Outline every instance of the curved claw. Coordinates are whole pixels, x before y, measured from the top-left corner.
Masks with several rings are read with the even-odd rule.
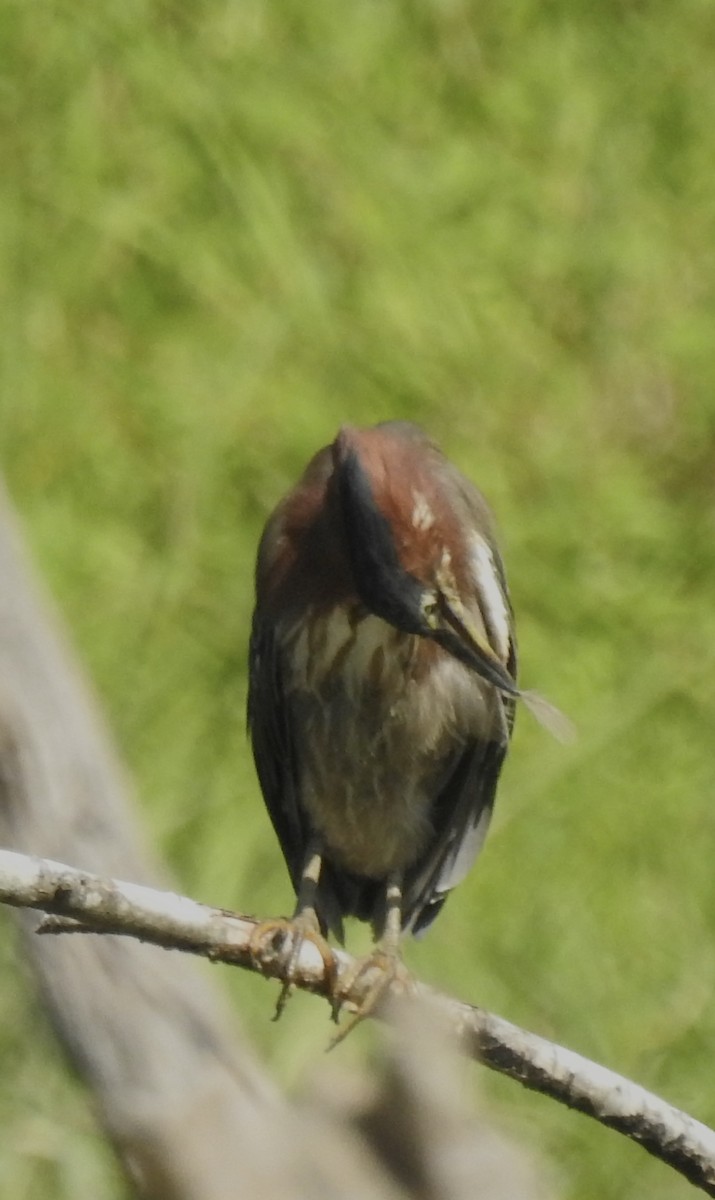
[[[398,948],[377,946],[371,953],[355,961],[351,967],[333,990],[332,1014],[334,1021],[338,1021],[342,1007],[351,992],[364,976],[376,973],[376,978],[367,985],[367,989],[356,1010],[332,1038],[328,1046],[329,1051],[340,1044],[357,1025],[375,1010],[394,982],[399,981],[406,988],[411,977],[403,962]]]
[[[291,918],[275,918],[266,920],[256,925],[250,937],[249,952],[259,964],[265,961],[267,944],[278,960],[282,987],[279,994],[273,1019],[279,1019],[294,988],[297,976],[297,968],[301,950],[305,941],[312,942],[322,958],[329,997],[334,997],[337,980],[337,963],[332,950],[320,931],[317,921],[312,913],[306,912]]]

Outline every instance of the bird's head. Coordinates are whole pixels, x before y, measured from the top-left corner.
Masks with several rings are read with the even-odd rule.
[[[480,528],[478,506],[470,508],[463,481],[419,429],[405,422],[391,422],[364,430],[342,427],[333,445],[333,502],[339,506],[346,547],[358,596],[369,610],[405,632],[432,638],[503,690],[515,694],[516,686],[504,667],[508,656],[509,608],[502,572],[495,562],[490,529]],[[472,547],[480,539],[493,563],[491,586],[480,604]],[[487,631],[491,628],[501,632],[500,644],[492,645]],[[484,602],[495,610],[484,614]]]
[[[567,731],[558,727],[561,714],[535,693],[520,691],[513,675],[514,652],[512,615],[502,566],[494,541],[490,513],[482,496],[449,463],[419,428],[406,422],[389,422],[364,430],[344,425],[332,445],[333,469],[328,491],[328,502],[336,506],[357,595],[368,610],[404,632],[432,639],[506,696],[523,698],[539,720],[560,737]]]

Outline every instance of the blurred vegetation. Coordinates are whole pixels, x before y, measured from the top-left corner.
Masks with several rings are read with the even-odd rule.
[[[289,908],[287,877],[259,797],[243,727],[254,546],[267,511],[338,424],[403,416],[421,421],[491,498],[500,519],[519,626],[525,686],[537,686],[574,718],[581,733],[574,747],[556,746],[523,712],[486,851],[425,942],[408,947],[408,959],[424,976],[630,1075],[708,1123],[715,1123],[715,804],[715,375],[714,10],[710,2],[518,0],[512,3],[291,0],[126,0],[125,4],[0,0],[0,158],[0,453],[34,553],[64,613],[139,784],[145,822],[187,891],[208,901],[267,914]],[[121,1196],[111,1159],[18,979],[8,932],[0,1004],[0,1194],[22,1200]],[[553,1158],[566,1198],[605,1200],[690,1196],[690,1187],[618,1136],[475,1068],[506,1126]],[[297,1082],[328,1036],[327,1009],[299,996],[278,1028],[269,1022],[275,987],[220,969],[250,1030],[285,1081]],[[346,1061],[367,1053],[373,1034],[362,1029],[340,1051]]]

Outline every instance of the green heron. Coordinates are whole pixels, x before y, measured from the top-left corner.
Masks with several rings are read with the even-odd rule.
[[[344,426],[332,443],[315,454],[297,485],[280,502],[266,524],[258,554],[250,662],[249,726],[260,785],[298,898],[295,917],[284,925],[290,936],[280,1008],[289,990],[302,939],[309,937],[331,956],[323,937],[330,931],[341,941],[345,916],[371,921],[379,947],[369,961],[398,963],[401,932],[421,933],[433,922],[451,890],[466,876],[483,842],[513,725],[516,699],[522,696],[548,724],[555,712],[539,697],[519,691],[513,617],[490,512],[482,495],[415,424],[392,420],[365,430]]]

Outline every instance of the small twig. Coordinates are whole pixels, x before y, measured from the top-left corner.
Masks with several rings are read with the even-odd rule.
[[[456,1036],[463,1051],[493,1069],[586,1114],[630,1137],[708,1194],[715,1197],[715,1132],[631,1081],[567,1049],[521,1029],[492,1014],[440,994],[420,983],[413,990],[431,1001]],[[259,941],[259,950],[251,952],[251,936],[259,922],[254,918],[208,907],[183,896],[138,885],[105,879],[47,860],[0,850],[0,901],[17,907],[35,908],[52,915],[40,923],[37,931],[47,935],[90,932],[130,936],[161,947],[185,951],[280,978],[282,957],[278,951]],[[323,960],[316,947],[306,940],[297,961],[295,981],[299,988],[328,996],[330,989]],[[335,951],[338,974],[343,978],[353,961],[344,951]],[[349,1003],[360,1004],[362,991],[360,977],[347,997]],[[405,991],[399,985],[391,990],[398,995]]]

